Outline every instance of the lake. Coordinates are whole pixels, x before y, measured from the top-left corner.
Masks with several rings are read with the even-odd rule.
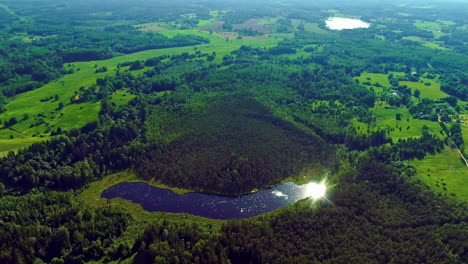
[[[213,219],[224,219],[247,218],[266,213],[287,205],[309,197],[312,199],[318,199],[325,194],[325,185],[311,182],[303,185],[299,185],[289,182],[267,189],[258,192],[237,196],[227,196],[199,193],[188,193],[179,195],[170,190],[155,187],[143,182],[125,182],[113,186],[103,192],[100,196],[107,199],[118,198],[122,198],[140,204],[144,210],[152,212],[157,211],[175,213],[186,213]]]
[[[326,26],[331,29],[334,30],[352,29],[361,28],[369,28],[370,24],[361,20],[357,19],[344,18],[340,17],[331,17],[326,20]]]

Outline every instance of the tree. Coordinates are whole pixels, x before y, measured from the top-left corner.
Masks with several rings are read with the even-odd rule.
[[[450,129],[450,134],[452,135],[458,133],[462,133],[462,129],[460,124],[458,123],[456,123],[452,125]]]
[[[451,105],[453,107],[457,106],[457,102],[458,100],[457,98],[453,96],[451,96],[441,99],[445,101]]]
[[[4,122],[5,127],[10,127],[14,125],[18,122],[16,118],[17,117],[11,117],[9,121],[5,121],[5,124]]]

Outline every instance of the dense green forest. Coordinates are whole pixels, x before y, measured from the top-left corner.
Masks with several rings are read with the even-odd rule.
[[[2,0],[0,6],[0,263],[468,263],[468,167],[467,156],[468,126],[468,5],[460,2],[383,3],[365,0],[354,3],[346,1],[282,1],[278,2],[224,1],[61,1]],[[326,197],[318,200],[306,199],[257,217],[222,221],[188,215],[144,211],[140,205],[121,199],[101,199],[102,191],[120,182],[140,181],[178,191],[234,196],[255,192],[290,180],[298,184],[320,180],[328,184]],[[355,18],[370,23],[368,28],[332,30],[326,22],[329,17]]]

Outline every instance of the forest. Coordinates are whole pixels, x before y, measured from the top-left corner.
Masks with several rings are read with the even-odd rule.
[[[0,1],[0,263],[405,263],[468,263],[468,190],[464,184],[468,175],[467,149],[468,131],[468,22],[465,2],[433,3],[426,8],[397,1],[382,8],[382,3],[364,0],[356,3],[317,1],[313,3],[297,1],[264,2],[210,1],[101,1]],[[228,196],[245,195],[290,181],[299,184],[320,180],[328,185],[326,196],[318,200],[308,198],[254,218],[215,220],[183,214],[144,211],[140,205],[126,200],[101,198],[102,191],[120,182],[143,182],[170,190]],[[333,30],[325,23],[328,17],[358,18],[370,23],[369,28]]]

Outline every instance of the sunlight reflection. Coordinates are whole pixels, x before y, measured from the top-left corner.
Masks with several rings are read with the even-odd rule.
[[[304,193],[306,197],[310,197],[315,200],[317,200],[325,196],[327,188],[325,183],[316,183],[312,182],[307,184],[306,185],[304,189]]]

